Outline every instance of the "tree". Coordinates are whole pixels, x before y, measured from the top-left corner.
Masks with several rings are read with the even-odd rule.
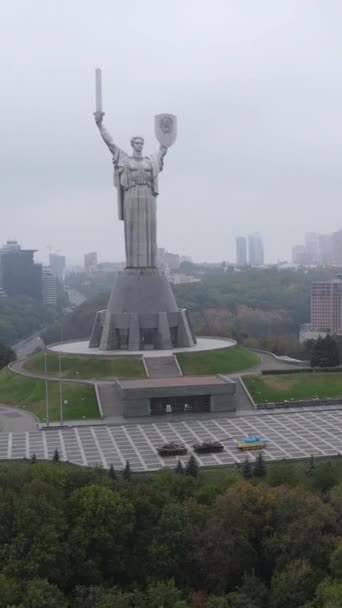
[[[175,473],[178,474],[184,474],[184,467],[181,460],[179,458],[175,469]]]
[[[67,608],[67,603],[63,594],[57,586],[48,582],[47,580],[38,579],[28,582],[23,602],[19,608]]]
[[[8,577],[3,574],[0,574],[0,608],[9,608],[7,607],[18,603],[21,596],[21,591],[20,586],[14,577]]]
[[[330,556],[336,545],[335,537],[336,531],[336,516],[331,506],[324,502],[321,497],[298,486],[294,488],[287,488],[283,487],[274,488],[275,497],[272,534],[265,541],[269,555],[279,571],[295,560],[308,561],[312,567],[319,569],[326,569],[328,565]]]
[[[311,455],[308,464],[308,466],[305,472],[307,476],[311,477],[315,470],[315,460],[313,455]]]
[[[111,464],[109,469],[108,471],[108,475],[110,479],[115,480],[117,479],[117,477],[113,464]]]
[[[253,476],[256,477],[261,478],[265,476],[266,474],[266,468],[262,453],[263,452],[259,452],[254,465],[253,472]]]
[[[122,478],[127,481],[129,481],[130,480],[132,475],[129,461],[127,460],[124,468],[122,472]]]
[[[189,505],[189,507],[179,502],[172,502],[165,504],[161,514],[156,524],[153,529],[153,534],[148,548],[146,554],[149,564],[150,576],[154,576],[155,579],[166,579],[174,575],[177,582],[184,577],[186,565],[192,545],[192,520],[194,516],[193,511]]]
[[[270,597],[270,603],[273,608],[300,608],[306,601],[311,599],[316,585],[316,575],[312,569],[308,561],[304,560],[295,560],[283,569],[272,577]]]
[[[330,560],[330,570],[334,578],[339,580],[340,582],[342,579],[342,544],[340,543],[332,554]]]
[[[316,592],[316,597],[317,603],[314,604],[315,607],[319,606],[319,608],[340,608],[342,605],[342,582],[332,580],[328,578],[322,581],[318,586]]]
[[[0,369],[1,369],[6,366],[11,362],[16,360],[16,355],[14,350],[4,344],[0,343]]]
[[[72,581],[78,584],[97,585],[104,579],[113,584],[128,567],[128,561],[133,539],[132,535],[135,521],[134,507],[130,501],[111,488],[93,483],[74,491],[69,500],[66,507],[69,527],[68,546],[71,567]]]
[[[149,608],[145,601],[145,594],[139,591],[126,592],[122,592],[119,587],[115,587],[109,588],[101,586],[77,586],[75,590],[72,606],[74,608]]]
[[[311,476],[312,487],[323,492],[327,492],[331,489],[337,484],[339,475],[336,465],[330,461],[325,462],[320,462],[315,468]]]
[[[165,582],[164,581],[153,584],[148,587],[147,594],[147,604],[149,608],[174,608],[175,604],[182,600],[182,595],[180,591],[176,587],[174,579],[170,579],[169,581]]]
[[[31,464],[36,464],[37,462],[37,458],[35,454],[36,453],[33,453],[31,459]]]
[[[323,338],[319,337],[315,343],[312,351],[311,362],[311,367],[334,367],[339,365],[340,361],[339,351],[338,346],[335,340],[329,335]]]
[[[186,465],[185,470],[185,474],[193,477],[197,477],[198,476],[199,468],[198,463],[196,459],[192,453]]]
[[[57,447],[54,452],[53,458],[53,462],[57,463],[58,461],[59,463],[60,459],[59,453]]]
[[[242,468],[242,476],[247,480],[252,478],[253,476],[252,468],[249,460],[248,457],[246,457]]]

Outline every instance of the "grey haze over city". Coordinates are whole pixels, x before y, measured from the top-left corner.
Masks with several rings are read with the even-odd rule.
[[[303,241],[305,231],[332,232],[342,227],[342,41],[341,36],[342,4],[337,0],[246,0],[242,3],[231,0],[146,0],[123,2],[116,0],[33,0],[13,0],[2,4],[0,25],[1,107],[0,191],[1,203],[0,245],[8,239],[17,239],[23,247],[38,249],[37,260],[46,261],[50,250],[66,254],[69,263],[80,263],[84,252],[96,250],[100,261],[124,259],[123,223],[118,221],[110,155],[100,138],[94,122],[94,69],[102,67],[105,124],[120,147],[130,152],[129,138],[137,133],[145,136],[145,153],[152,153],[159,146],[154,134],[154,115],[166,111],[178,116],[178,138],[165,159],[158,202],[158,244],[168,250],[192,256],[196,261],[234,260],[236,236],[258,231],[263,235],[266,262],[290,258],[291,245]]]

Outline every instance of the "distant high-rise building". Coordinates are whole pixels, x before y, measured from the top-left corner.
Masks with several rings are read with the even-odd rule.
[[[339,265],[337,264],[342,264],[342,230],[338,230],[340,231],[335,232],[331,235],[332,243],[332,253],[333,263]]]
[[[307,264],[311,265],[315,265],[319,263],[319,234],[311,232],[305,234],[305,244],[307,255]]]
[[[318,258],[319,264],[324,265],[330,265],[334,262],[333,247],[333,235],[329,234],[320,234],[318,241]]]
[[[97,264],[97,253],[95,252],[90,252],[84,255],[84,267],[86,271],[87,272],[91,272],[96,268]]]
[[[337,279],[325,282],[315,282],[312,284],[311,295],[311,325],[312,329],[317,331],[324,330],[334,334],[338,333],[341,328],[341,307],[342,285],[341,280]]]
[[[342,335],[342,277],[338,276],[330,281],[312,283],[311,294],[311,322],[302,326],[300,334],[300,341],[302,342],[308,339],[316,339],[319,335],[323,336],[327,334]]]
[[[50,268],[46,267],[43,267],[42,274],[42,291],[43,303],[46,305],[55,306],[57,302],[57,278]]]
[[[66,264],[66,260],[65,256],[60,255],[56,254],[50,254],[49,257],[49,266],[54,274],[60,279],[62,279],[65,271]]]
[[[236,241],[236,265],[239,266],[245,266],[247,263],[247,241],[246,237],[240,236],[235,239]]]
[[[248,250],[249,264],[252,266],[264,266],[264,253],[262,237],[259,233],[256,233],[248,235]]]
[[[301,265],[305,265],[308,263],[307,260],[307,251],[305,245],[297,245],[292,248],[292,261],[294,264]]]
[[[168,252],[165,248],[157,248],[157,264],[159,269],[167,273],[178,269],[181,263],[182,259],[180,255]]]
[[[8,296],[16,296],[25,295],[37,300],[42,300],[42,265],[34,263],[34,256],[35,250],[23,250],[19,244],[15,241],[8,241],[0,250],[0,263],[1,287]]]

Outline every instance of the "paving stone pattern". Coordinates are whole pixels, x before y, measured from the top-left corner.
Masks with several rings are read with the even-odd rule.
[[[288,413],[212,419],[202,421],[190,419],[188,421],[176,422],[161,421],[160,423],[132,424],[117,426],[87,426],[23,433],[0,433],[0,459],[15,459],[30,458],[34,453],[38,459],[52,459],[54,451],[58,449],[61,459],[85,466],[99,466],[108,468],[112,463],[115,469],[122,469],[128,459],[133,471],[139,472],[156,470],[166,466],[175,467],[177,458],[160,458],[156,448],[169,440],[184,443],[190,452],[180,459],[186,464],[191,452],[192,444],[199,441],[214,439],[224,441],[225,449],[222,453],[196,456],[200,466],[214,466],[238,463],[244,461],[247,454],[236,449],[232,439],[238,439],[248,433],[263,435],[268,441],[268,448],[263,452],[266,460],[342,454],[342,409],[318,412]],[[252,461],[256,458],[257,452],[248,452],[248,456]]]

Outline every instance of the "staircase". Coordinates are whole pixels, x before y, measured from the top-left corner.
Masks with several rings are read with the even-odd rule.
[[[118,393],[118,387],[116,383],[104,383],[98,382],[97,385],[98,392],[101,403],[104,418],[109,417],[122,415],[122,409]]]
[[[144,361],[150,378],[155,378],[176,377],[182,376],[180,372],[174,357],[172,356],[150,357],[144,356]]]

